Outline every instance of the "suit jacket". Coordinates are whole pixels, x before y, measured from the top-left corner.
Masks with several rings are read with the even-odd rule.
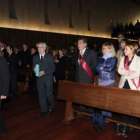
[[[65,76],[65,71],[66,61],[66,57],[64,56],[60,58],[58,58],[59,62],[57,63],[56,64],[56,69],[54,75],[57,80],[64,80]]]
[[[8,66],[6,61],[5,58],[1,57],[0,58],[0,66],[1,64],[0,69],[0,95],[3,95],[8,96],[9,92],[10,78],[9,71],[8,70]]]
[[[82,83],[87,83],[92,84],[93,82],[91,78],[89,77],[87,73],[81,65],[79,65],[78,61],[78,57],[77,55],[75,60],[76,68],[76,81]],[[86,49],[83,55],[83,58],[87,64],[90,68],[92,72],[93,75],[95,75],[96,69],[97,60],[96,59],[96,55],[95,51],[88,49]]]
[[[39,64],[40,71],[44,71],[45,73],[43,76],[39,77],[37,77],[37,86],[40,86],[40,81],[43,80],[44,80],[47,86],[52,86],[53,84],[53,73],[55,70],[55,66],[53,58],[54,57],[50,54],[46,53],[44,56],[43,60],[41,63],[39,54],[34,56],[33,59],[33,68],[37,65],[35,64]]]
[[[33,57],[38,54],[36,53],[32,54],[31,53],[29,59],[27,63],[30,67],[31,69],[33,65]]]
[[[8,54],[6,49],[5,48],[1,51],[4,53],[4,57],[6,58]]]
[[[21,60],[21,67],[26,68],[30,57],[30,50],[28,48],[25,52],[24,50],[20,52],[21,56],[20,58]]]
[[[124,85],[126,80],[128,80],[128,81],[130,88],[136,90],[136,88],[134,84],[132,83],[131,79],[134,79],[137,86],[140,76],[140,57],[139,57],[136,55],[134,55],[134,57],[130,65],[129,66],[129,70],[136,72],[134,74],[130,75],[129,71],[124,69],[124,61],[125,57],[122,57],[120,63],[118,70],[118,72],[121,76],[120,82],[119,83],[119,87],[122,88],[123,88]],[[139,89],[137,90],[140,90],[140,86]]]
[[[6,58],[8,65],[10,74],[14,74],[17,73],[18,61],[17,56],[13,51],[12,54],[9,56],[8,54]]]

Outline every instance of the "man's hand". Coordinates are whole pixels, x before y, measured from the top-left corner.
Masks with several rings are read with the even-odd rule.
[[[0,99],[6,99],[8,97],[3,95],[2,95],[1,94]]]
[[[27,64],[27,68],[30,68],[30,66],[31,65]]]
[[[20,61],[18,63],[21,67],[21,61]]]
[[[36,71],[36,67],[35,66],[33,70],[34,70],[35,73]]]
[[[55,63],[58,63],[59,61],[60,60],[55,60]]]
[[[44,71],[40,71],[39,73],[39,77],[40,77],[46,73]]]

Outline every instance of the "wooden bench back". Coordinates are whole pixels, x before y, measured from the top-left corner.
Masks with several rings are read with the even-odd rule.
[[[23,80],[17,82],[19,92],[23,92],[27,91],[29,82],[29,79],[32,75],[32,69],[19,69],[17,75],[20,76],[24,76],[23,79],[25,80],[21,81]],[[24,77],[25,77],[25,78],[24,79]]]
[[[116,88],[112,87],[106,87],[94,85],[86,84],[82,84],[74,82],[65,81],[61,81],[59,82],[58,95],[58,99],[64,100],[68,102],[72,102],[80,104],[98,108],[115,112],[133,116],[138,117],[140,117],[140,91],[131,90],[125,89]]]
[[[32,76],[32,69],[19,69],[18,71],[18,75],[31,76]]]

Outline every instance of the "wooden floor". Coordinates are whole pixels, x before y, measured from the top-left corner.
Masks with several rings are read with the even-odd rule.
[[[0,137],[0,140],[122,140],[127,139],[121,136],[119,136],[115,135],[117,134],[115,130],[114,129],[115,124],[110,122],[111,123],[106,123],[104,127],[102,132],[98,132],[93,129],[92,124],[91,118],[86,117],[78,118],[73,121],[69,124],[65,124],[61,121],[64,119],[65,102],[59,101],[56,100],[56,110],[50,115],[42,117],[38,117],[38,113],[40,112],[39,104],[38,103],[38,99],[36,91],[30,91],[32,92],[27,92],[23,94],[12,96],[8,102],[4,104],[3,110],[3,114],[7,128],[8,132],[6,136]],[[128,133],[128,137],[127,140],[140,140],[140,130],[135,130]]]

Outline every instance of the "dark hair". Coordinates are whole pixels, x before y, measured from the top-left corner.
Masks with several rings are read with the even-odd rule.
[[[128,44],[130,42],[126,39],[122,39],[121,41],[122,43],[122,41],[126,43],[124,44]]]
[[[18,48],[18,46],[14,46],[13,48]]]
[[[23,43],[22,46],[24,45],[28,46],[28,44],[27,43]]]
[[[9,47],[13,52],[13,47],[10,45],[6,46]]]
[[[119,33],[118,36],[120,35],[124,38],[125,38],[125,34],[121,33]]]
[[[35,49],[37,52],[37,48],[35,47],[31,47],[31,49]]]
[[[83,42],[87,44],[87,38],[83,37],[81,37],[77,40],[80,41],[78,40],[83,40]]]

